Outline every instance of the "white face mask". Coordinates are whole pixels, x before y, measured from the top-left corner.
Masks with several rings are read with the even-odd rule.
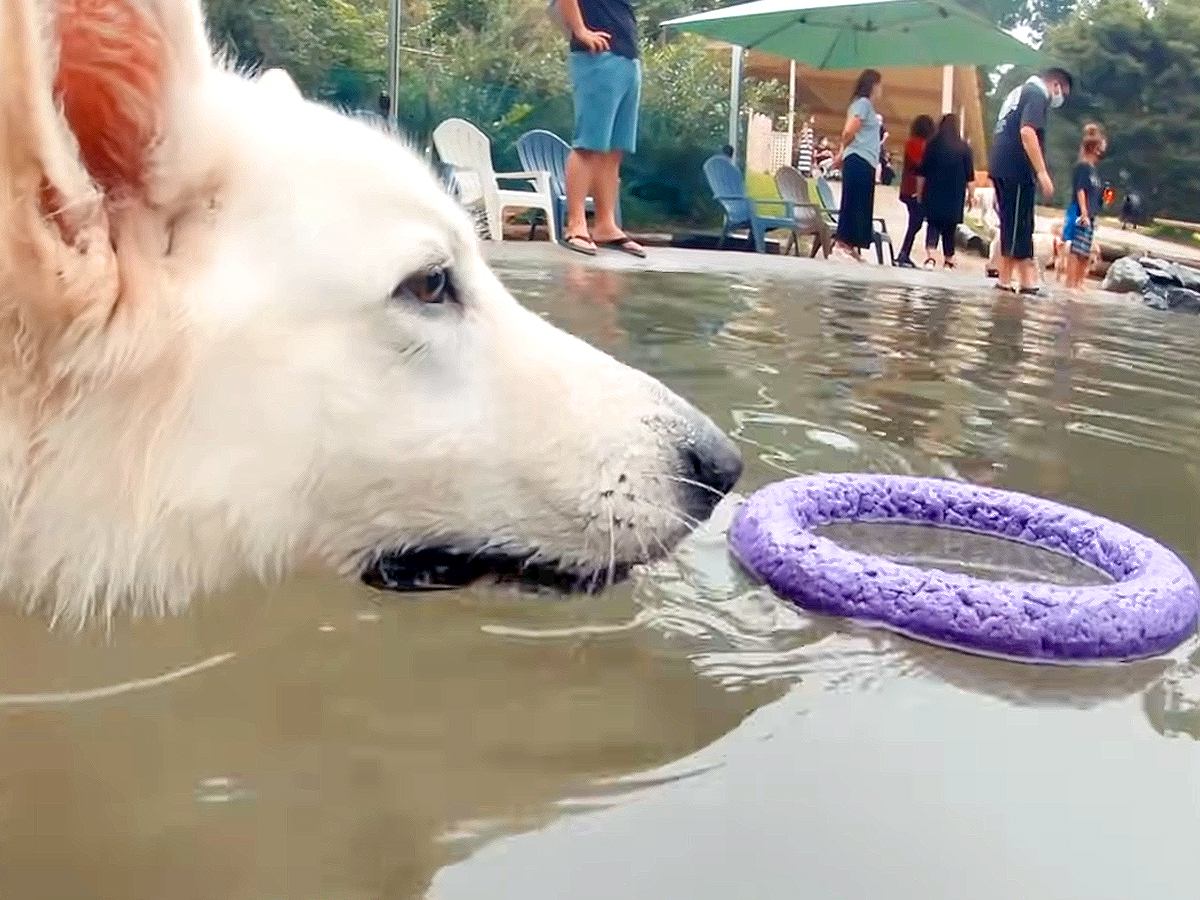
[[[1052,109],[1057,109],[1063,106],[1065,99],[1064,95],[1060,92],[1052,92],[1049,99],[1049,107]]]

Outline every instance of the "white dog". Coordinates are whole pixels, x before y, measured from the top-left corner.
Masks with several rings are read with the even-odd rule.
[[[0,589],[75,622],[117,610],[165,612],[245,571],[267,577],[312,557],[354,574],[388,553],[402,583],[459,582],[487,570],[593,584],[667,550],[736,482],[742,463],[732,444],[712,423],[659,384],[550,326],[515,302],[483,263],[469,222],[412,152],[371,127],[304,100],[282,72],[249,81],[213,63],[196,0],[0,0]]]

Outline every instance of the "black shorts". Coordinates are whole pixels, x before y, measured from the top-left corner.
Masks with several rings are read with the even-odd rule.
[[[1019,260],[1027,260],[1035,257],[1033,238],[1035,226],[1036,183],[1031,180],[993,178],[1000,222],[1000,246],[1001,256]]]

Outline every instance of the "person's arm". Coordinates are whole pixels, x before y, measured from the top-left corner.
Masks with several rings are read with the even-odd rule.
[[[840,139],[840,145],[835,158],[836,163],[840,164],[847,148],[861,129],[864,123],[857,111],[859,104],[856,100],[851,106]]]
[[[1053,183],[1048,172],[1036,130],[1031,126],[1026,125],[1021,128],[1020,132],[1021,142],[1037,178],[1040,187],[1045,197],[1049,199],[1053,194],[1054,188]]]
[[[1048,106],[1048,97],[1037,88],[1031,85],[1025,89],[1031,93],[1023,106],[1020,128],[1020,139],[1024,150],[1043,193],[1046,198],[1053,196],[1054,186],[1049,174],[1037,132],[1045,129]]]
[[[1074,179],[1074,196],[1080,213],[1079,217],[1085,227],[1090,227],[1093,212],[1089,209],[1086,189],[1090,183],[1089,173],[1082,165],[1076,168]]]
[[[1090,227],[1091,219],[1087,204],[1087,196],[1084,190],[1080,189],[1076,191],[1076,198],[1080,211],[1080,217],[1083,221],[1084,227]]]
[[[606,52],[610,49],[611,35],[606,32],[593,30],[588,27],[583,17],[579,4],[579,0],[558,0],[559,6],[566,24],[572,35],[591,53],[597,53]]]
[[[974,169],[973,156],[969,148],[963,154],[964,171],[966,178],[966,207],[969,209],[973,207],[975,195],[975,184],[976,174]]]

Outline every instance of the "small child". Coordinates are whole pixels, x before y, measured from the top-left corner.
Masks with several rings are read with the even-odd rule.
[[[1082,286],[1089,265],[1097,217],[1102,205],[1102,186],[1096,166],[1108,147],[1106,138],[1100,126],[1093,123],[1085,126],[1080,149],[1079,160],[1074,170],[1072,182],[1072,199],[1067,211],[1063,231],[1063,241],[1071,246],[1067,267],[1067,288],[1078,288]]]

